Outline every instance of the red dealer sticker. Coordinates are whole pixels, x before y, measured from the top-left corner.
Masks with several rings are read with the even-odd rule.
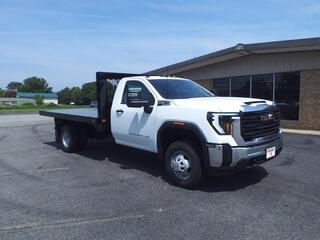
[[[274,157],[276,153],[276,147],[272,147],[267,149],[266,150],[266,159],[268,159]]]

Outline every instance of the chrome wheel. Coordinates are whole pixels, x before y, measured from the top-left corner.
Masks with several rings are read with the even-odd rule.
[[[190,158],[188,155],[181,151],[178,151],[174,153],[171,158],[171,168],[174,174],[179,178],[183,180],[185,180],[189,178],[191,173],[191,163]]]
[[[65,148],[69,148],[71,142],[71,138],[69,132],[67,131],[63,131],[62,136],[62,142]]]

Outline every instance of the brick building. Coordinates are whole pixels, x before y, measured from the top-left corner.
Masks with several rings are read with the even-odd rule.
[[[195,81],[208,89],[215,89],[218,96],[233,96],[268,99],[277,102],[281,110],[282,122],[281,120],[282,127],[301,129],[320,130],[320,38],[304,39],[250,44],[239,44],[233,47],[225,49],[165,67],[145,73],[151,75],[170,75],[188,78]]]

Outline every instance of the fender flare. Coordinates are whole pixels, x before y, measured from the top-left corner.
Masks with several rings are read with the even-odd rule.
[[[164,150],[163,148],[162,150],[162,145],[161,136],[164,131],[169,128],[173,128],[191,131],[197,136],[201,143],[201,147],[203,159],[204,166],[206,169],[210,166],[209,161],[209,157],[207,145],[207,140],[206,138],[200,129],[196,124],[187,122],[177,121],[165,121],[161,126],[158,131],[157,136],[157,149],[161,159],[163,158]]]

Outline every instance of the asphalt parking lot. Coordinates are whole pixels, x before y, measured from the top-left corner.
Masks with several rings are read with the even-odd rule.
[[[284,135],[284,149],[280,157],[263,165],[246,170],[233,176],[211,177],[202,188],[192,191],[169,185],[157,157],[151,154],[117,146],[108,141],[90,142],[87,150],[79,154],[68,154],[56,149],[54,142],[53,120],[35,115],[0,115],[0,239],[171,239],[320,239],[320,137],[289,134]]]

